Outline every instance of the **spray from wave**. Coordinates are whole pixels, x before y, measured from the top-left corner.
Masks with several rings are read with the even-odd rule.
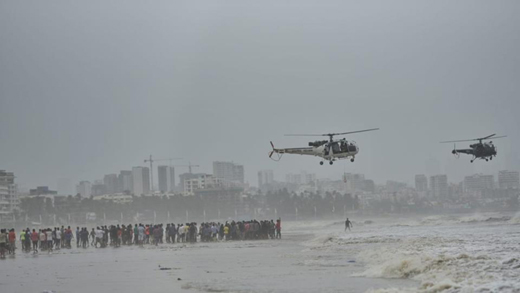
[[[520,292],[520,263],[518,259],[520,250],[511,246],[509,241],[501,246],[510,252],[503,251],[499,254],[486,250],[486,245],[482,245],[483,249],[477,252],[467,248],[467,241],[442,237],[421,237],[408,239],[396,245],[386,246],[371,250],[367,250],[360,253],[359,257],[367,263],[367,269],[355,275],[376,278],[403,278],[412,279],[420,282],[419,288],[407,288],[379,289],[372,292],[438,292],[444,291],[449,292]],[[493,247],[493,244],[487,246]]]

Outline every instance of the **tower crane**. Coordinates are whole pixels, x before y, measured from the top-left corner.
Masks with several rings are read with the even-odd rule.
[[[174,160],[183,159],[181,158],[176,158],[158,159],[154,159],[153,160],[152,155],[150,155],[149,158],[144,160],[145,163],[149,162],[150,163],[151,185],[151,190],[152,194],[154,192],[154,188],[153,169],[153,162],[158,161],[164,161],[168,160],[171,166],[172,161]],[[191,171],[191,168],[190,169]]]
[[[189,169],[189,173],[192,174],[192,168],[197,168],[201,166],[197,165],[192,165],[190,161],[188,164],[189,165],[174,165],[174,167],[188,167]]]

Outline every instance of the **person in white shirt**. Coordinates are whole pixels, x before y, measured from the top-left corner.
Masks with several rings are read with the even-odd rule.
[[[61,231],[59,229],[55,229],[55,243],[56,249],[60,249],[61,237]]]
[[[96,249],[97,247],[98,242],[100,245],[100,247],[104,247],[103,241],[104,235],[104,231],[97,227],[96,232],[95,230],[96,240],[94,247],[95,245]]]
[[[50,254],[51,251],[52,253],[53,245],[53,240],[52,235],[53,233],[51,229],[47,229],[45,233],[46,235],[47,242],[47,246]]]
[[[44,230],[40,230],[39,232],[40,232],[39,234],[40,246],[42,250],[46,249],[47,245],[46,241],[47,239],[45,238],[47,238]]]
[[[142,246],[143,244],[144,239],[145,235],[145,227],[141,224],[139,224],[138,231],[138,244]]]

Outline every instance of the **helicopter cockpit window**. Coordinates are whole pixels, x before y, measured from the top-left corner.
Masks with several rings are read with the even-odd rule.
[[[340,143],[340,146],[341,152],[348,152],[348,143],[344,141]]]
[[[351,142],[348,146],[348,151],[351,152],[355,152],[356,150],[356,146],[352,143]]]
[[[333,153],[339,153],[340,151],[340,147],[339,143],[336,143],[332,145],[332,149]]]

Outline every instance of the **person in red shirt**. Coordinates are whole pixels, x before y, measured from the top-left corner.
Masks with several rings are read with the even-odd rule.
[[[120,227],[117,231],[117,236],[116,247],[119,247],[121,245],[122,241],[122,230]]]
[[[276,238],[282,239],[281,238],[281,219],[278,219],[276,222]]]
[[[15,253],[15,246],[16,238],[15,229],[11,229],[9,232],[8,237],[10,248],[10,252]]]
[[[31,235],[31,240],[33,244],[33,250],[36,254],[38,252],[37,247],[38,247],[39,235],[35,230],[36,229],[33,229]]]

